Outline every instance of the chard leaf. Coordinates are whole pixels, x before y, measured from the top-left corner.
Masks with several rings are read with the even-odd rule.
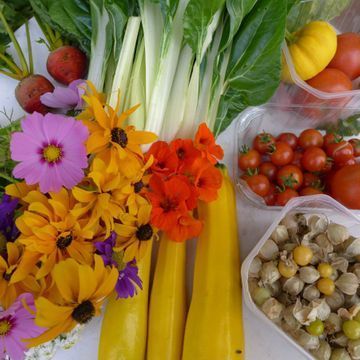
[[[200,64],[204,54],[212,39],[212,35],[216,29],[220,15],[225,3],[225,0],[190,0],[185,11],[184,18],[184,37],[186,42],[192,49],[196,55],[198,61]]]
[[[244,18],[252,9],[256,5],[257,0],[226,0],[226,6],[228,17],[226,26],[226,30],[224,31],[225,35],[222,40],[223,44],[221,47],[222,51],[229,46],[232,40],[239,29],[242,22]]]
[[[304,2],[302,1],[290,0],[290,5],[294,5],[291,9],[288,16],[287,21],[287,29],[290,33],[294,32],[298,30],[308,23],[312,21],[317,20],[329,21],[339,15],[351,4],[351,0],[315,0]]]
[[[233,40],[233,45],[231,51],[225,79],[225,87],[222,91],[217,119],[215,123],[214,130],[215,134],[222,132],[231,122],[237,114],[249,106],[259,105],[267,101],[273,94],[280,83],[281,63],[281,46],[284,39],[285,30],[286,8],[286,0],[259,0],[256,5],[244,20],[239,30]]]

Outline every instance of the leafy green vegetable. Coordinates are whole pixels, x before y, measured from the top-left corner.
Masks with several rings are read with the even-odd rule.
[[[315,20],[320,20],[329,21],[342,13],[350,4],[352,0],[313,0],[311,1],[301,1],[294,5],[291,9],[288,16],[287,21],[287,29],[290,33],[294,32],[298,30],[308,23]],[[293,4],[296,1],[291,0]]]
[[[355,114],[345,119],[340,119],[334,124],[326,125],[328,126],[323,126],[318,129],[322,130],[326,130],[327,133],[336,133],[342,136],[356,136],[360,134],[360,114]]]
[[[259,105],[265,102],[271,97],[278,86],[280,81],[281,63],[281,47],[284,37],[286,13],[286,0],[260,0],[245,19],[234,39],[234,43],[230,55],[229,62],[226,73],[223,93],[220,100],[219,111],[214,128],[215,133],[218,134],[227,127],[237,114],[249,106],[255,105]]]

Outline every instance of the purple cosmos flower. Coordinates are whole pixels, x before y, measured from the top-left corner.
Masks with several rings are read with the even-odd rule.
[[[86,84],[84,80],[80,79],[72,81],[67,87],[56,87],[52,92],[48,92],[44,94],[40,97],[41,103],[51,108],[61,109],[68,110],[72,109],[79,110],[83,108],[83,102],[82,97],[85,92],[85,88]]]
[[[5,238],[6,241],[14,241],[18,237],[19,231],[15,225],[14,218],[14,213],[16,208],[18,204],[18,199],[11,199],[11,197],[5,194],[4,194],[1,201],[0,206],[0,235],[2,234]]]
[[[119,270],[119,275],[118,280],[116,284],[115,289],[117,293],[117,298],[124,298],[133,297],[137,292],[136,285],[142,290],[142,281],[138,275],[138,269],[135,259],[125,264],[125,268],[122,262],[115,260],[119,257],[117,252],[114,252],[113,248],[116,244],[116,236],[115,232],[112,232],[109,238],[102,242],[97,242],[94,244],[98,254],[100,254],[103,260],[105,265],[111,265],[117,267]]]
[[[29,293],[25,293],[20,295],[14,303],[5,311],[0,312],[0,335],[1,339],[0,346],[0,352],[3,356],[8,355],[13,360],[20,360],[24,359],[24,353],[27,349],[26,344],[23,339],[31,338],[39,336],[45,329],[34,324],[35,313],[35,309],[33,295]],[[32,313],[27,310],[31,309]],[[24,305],[25,302],[26,308]]]
[[[24,179],[28,185],[39,184],[41,192],[45,193],[50,191],[54,192],[58,192],[62,186],[71,189],[83,179],[84,173],[83,169],[88,166],[85,143],[89,135],[87,127],[73,118],[62,115],[48,113],[44,116],[36,112],[29,115],[22,121],[21,125],[23,132],[16,132],[12,134],[10,146],[11,156],[14,161],[21,162],[14,167],[13,174],[15,177]]]

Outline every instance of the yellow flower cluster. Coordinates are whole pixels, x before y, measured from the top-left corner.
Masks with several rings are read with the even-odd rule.
[[[114,250],[124,262],[140,259],[149,247],[156,231],[150,224],[151,205],[143,194],[148,181],[147,169],[152,165],[152,157],[146,163],[140,146],[157,140],[152,132],[138,131],[132,126],[124,125],[129,115],[135,111],[137,106],[118,114],[119,105],[114,109],[104,104],[103,96],[96,91],[91,83],[89,89],[84,97],[87,107],[77,118],[88,127],[90,135],[86,143],[89,165],[84,180],[71,190],[63,188],[57,193],[42,194],[37,187],[20,183],[9,185],[5,192],[14,198],[18,198],[22,208],[16,222],[20,234],[15,243],[7,243],[6,258],[0,256],[0,305],[7,309],[20,293],[28,291],[34,294],[37,311],[36,323],[50,329],[41,336],[28,342],[32,346],[50,340],[59,334],[70,330],[78,323],[85,323],[89,317],[97,314],[103,301],[114,288],[119,274],[117,267],[106,267],[101,257],[96,254],[95,242],[105,241],[114,231],[117,235]]]

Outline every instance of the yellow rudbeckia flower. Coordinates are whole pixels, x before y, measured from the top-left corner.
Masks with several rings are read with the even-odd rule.
[[[47,275],[51,271],[55,264],[64,259],[71,257],[83,264],[91,264],[93,260],[94,247],[91,240],[98,230],[96,226],[92,228],[86,227],[87,219],[79,219],[75,217],[72,211],[76,202],[71,193],[63,188],[59,193],[50,193],[48,197],[38,191],[31,191],[23,200],[28,203],[28,208],[16,221],[16,225],[21,233],[18,239],[19,242],[25,246],[25,255],[35,257],[34,263],[41,261],[40,268],[37,273],[37,279],[41,278]]]
[[[109,106],[105,109],[99,100],[93,96],[89,96],[87,100],[94,113],[94,120],[83,120],[83,123],[88,127],[90,134],[86,144],[88,153],[93,154],[100,158],[106,163],[109,172],[120,172],[127,177],[132,179],[142,167],[141,159],[144,156],[139,145],[153,143],[157,138],[156,134],[145,131],[136,131],[134,126],[123,126],[125,121],[139,106],[136,106],[118,115],[118,106],[114,109]]]
[[[122,224],[115,224],[115,232],[118,234],[116,246],[116,250],[124,250],[124,256],[123,261],[126,262],[132,261],[135,257],[138,262],[145,254],[149,247],[151,247],[151,242],[156,233],[150,222],[151,206],[149,203],[140,207],[136,218],[130,214],[126,214],[121,218]]]
[[[36,338],[26,340],[29,347],[36,346],[53,339],[62,333],[70,332],[77,324],[85,324],[94,316],[99,316],[101,306],[106,297],[114,290],[118,277],[118,270],[114,267],[105,267],[102,258],[96,254],[94,257],[94,266],[84,265],[80,265],[73,259],[69,259],[62,261],[55,266],[51,274],[55,285],[60,295],[56,300],[43,297],[39,297],[35,302],[36,312],[35,324],[49,329]]]

